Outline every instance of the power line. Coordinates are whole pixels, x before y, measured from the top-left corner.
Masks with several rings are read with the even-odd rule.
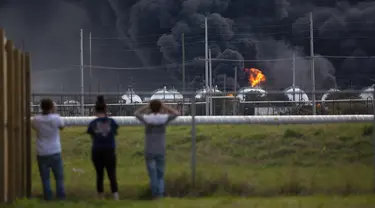
[[[138,37],[135,40],[129,37],[107,37],[109,38],[103,37],[92,37],[92,40],[122,40],[135,41],[138,39],[142,39]],[[255,33],[250,32],[246,33],[241,33],[233,31],[235,32],[231,33],[222,33],[222,32],[215,34],[209,34],[209,36],[216,35],[251,35]],[[283,31],[281,32],[266,32],[258,34],[260,35],[268,35],[287,34],[291,34],[294,32],[292,31]],[[205,35],[203,33],[199,35],[194,35],[185,37],[185,40],[187,40],[195,38],[200,38]],[[145,41],[143,42],[136,42],[139,43],[153,43],[156,41]],[[162,34],[158,36],[161,37],[164,35],[174,35],[171,33],[169,34]],[[306,32],[310,30],[308,30],[301,30],[301,32]],[[142,37],[148,37],[146,36],[139,36]],[[157,36],[155,35],[149,35],[152,36]],[[179,36],[174,36],[177,37]]]
[[[212,27],[208,26],[209,29],[239,29],[245,29],[264,28],[286,27],[288,27],[291,25],[287,24],[272,24],[270,25],[252,25],[248,26],[244,25],[238,26],[234,25],[228,26],[216,26]],[[355,28],[333,29],[327,28],[329,29],[324,29],[324,31],[332,31],[336,30],[339,31],[343,30],[352,31],[360,30],[371,31],[375,31],[375,29],[369,28]],[[92,37],[92,40],[112,40],[131,39],[132,41],[131,37]],[[174,33],[161,33],[159,34],[152,34],[137,36],[137,39],[140,39],[150,37],[160,37],[164,35],[170,35]],[[292,25],[304,25],[308,26],[310,24],[307,22],[305,23],[292,23]],[[363,22],[358,22],[352,21],[354,22],[345,22],[343,23],[350,24],[363,24]],[[299,32],[310,31],[308,30],[302,30],[298,31],[292,31],[295,32]],[[320,23],[327,23],[325,22],[315,22],[315,26],[316,25]],[[185,39],[194,38],[194,36],[190,37],[185,37]],[[314,28],[315,31],[318,28]]]
[[[77,70],[78,68],[79,67],[75,67],[69,66],[71,67],[54,68],[48,69],[39,70],[35,70],[31,71],[31,74],[36,73],[57,72],[64,72],[72,70]]]
[[[375,56],[320,56],[325,58],[340,59],[371,59],[375,58]],[[317,57],[315,58],[320,58],[318,57]]]
[[[114,49],[110,48],[110,50],[112,50],[122,52],[133,52],[141,50],[159,50],[167,48],[173,48],[182,47],[182,44],[174,44],[176,45],[168,46],[149,47],[143,47],[132,49]],[[235,40],[228,41],[222,40],[213,40],[209,42],[211,43],[240,43],[241,39],[239,39]],[[185,47],[196,45],[204,43],[203,39],[202,41],[197,41],[192,43],[186,44],[185,43]],[[252,40],[252,42],[256,43],[267,42],[270,40]],[[103,50],[100,48],[96,48],[93,50]],[[306,38],[303,39],[307,39],[307,36]],[[108,47],[103,47],[106,48]]]
[[[114,50],[122,52],[132,52],[142,50],[160,50],[164,48],[173,48],[180,47],[183,45],[181,44],[175,44],[177,45],[169,46],[164,46],[152,47],[148,47],[150,48],[146,47],[133,49],[112,49],[110,50]],[[204,43],[204,41],[196,41],[196,42],[188,44],[185,44],[185,48],[187,46],[190,46]],[[99,48],[98,48],[95,50],[103,50]]]
[[[329,40],[340,39],[371,39],[375,37],[362,37],[358,36],[354,37],[343,37],[339,36],[341,37],[316,37],[313,39],[325,39]]]
[[[177,63],[174,63],[163,65],[145,66],[143,67],[117,67],[103,66],[93,65],[91,66],[94,70],[94,68],[99,69],[104,69],[121,70],[147,70],[158,69],[162,68],[178,66],[182,64],[181,62]],[[183,64],[187,65],[185,64],[193,63],[193,61],[187,61]],[[89,67],[88,65],[84,65],[85,68]]]
[[[223,36],[228,35],[232,36],[231,39],[248,38],[250,39],[253,38],[252,41],[256,42],[260,42],[267,41],[269,40],[255,40],[260,37],[258,36],[284,35],[295,35],[295,33],[290,31],[284,31],[284,32],[262,33],[256,34],[258,33],[234,33],[236,32],[230,33],[223,33],[209,34],[209,37],[219,37]],[[321,40],[325,39],[329,40],[340,39],[369,39],[374,37],[366,36],[360,36],[330,37],[318,36],[313,39],[321,39]],[[132,44],[134,46],[148,44],[154,44],[158,42],[156,41],[139,41],[130,39],[126,39],[128,43]],[[185,45],[200,43],[205,40],[199,40],[199,39],[203,39],[204,35],[202,34],[203,35],[198,35],[191,37],[186,37],[185,40],[193,39],[198,39],[198,41],[197,40],[192,43],[189,43]],[[100,38],[100,40],[108,40],[115,39],[120,41],[125,39],[120,37],[118,38]],[[288,38],[291,39],[307,39],[310,37],[294,37],[292,38]],[[177,35],[176,38],[177,46],[181,46],[181,45],[178,40]],[[224,42],[229,42],[234,40],[221,40]],[[307,32],[310,30],[302,30],[298,32]],[[324,30],[327,31],[341,31],[339,30]],[[214,40],[214,42],[220,41],[218,40]],[[157,49],[157,46],[153,48]],[[375,32],[375,28],[373,31]],[[131,51],[133,50],[128,50]]]
[[[104,66],[94,65],[90,66],[93,68],[100,69],[125,70],[148,70],[159,69],[169,67],[178,66],[182,64],[182,62],[177,62],[173,63],[162,65],[145,66],[139,67],[120,67]],[[288,61],[292,61],[293,59],[294,58],[289,58],[267,59],[247,59],[243,60],[233,59],[228,59],[212,58],[212,61],[233,62],[271,62]],[[337,56],[321,55],[317,54],[313,57],[316,59],[324,58],[339,59],[374,59],[375,57],[375,56]],[[32,71],[34,72],[32,73],[51,72],[70,70],[77,70],[80,65],[70,65],[70,66],[63,68],[57,68],[45,70]],[[197,61],[203,61],[206,59],[202,58],[197,58],[199,59],[190,60],[185,62],[185,64],[191,64]],[[295,60],[307,60],[311,57],[307,56],[302,56],[304,57],[296,57]],[[84,65],[85,68],[91,67],[88,65]]]
[[[132,38],[130,37],[92,37],[92,40],[121,40],[128,39],[132,40]],[[171,33],[164,33],[162,34],[153,34],[141,36],[138,36],[135,38],[140,39],[150,37],[160,37],[164,35],[174,35]],[[201,37],[201,35],[191,35],[193,36],[189,36],[184,39],[187,39],[198,37]]]
[[[133,52],[141,50],[160,50],[164,48],[171,48],[182,47],[182,44],[178,43],[174,43],[174,45],[165,46],[149,47],[143,47],[132,49],[110,49],[113,50],[123,52]],[[223,40],[211,40],[210,43],[240,43],[241,39],[239,37],[238,39],[230,40],[229,41]],[[201,41],[190,42],[192,43],[185,44],[185,47],[190,46],[201,44],[205,42],[204,40],[199,40]],[[255,43],[267,42],[270,40],[258,40],[252,39],[251,41]],[[94,48],[94,50],[101,50],[103,49],[96,47],[98,48]],[[304,37],[300,39],[306,39],[309,37]],[[102,45],[101,44],[102,48],[106,48],[106,47]],[[108,45],[108,46],[112,47],[113,46]],[[155,43],[154,41],[153,43]]]

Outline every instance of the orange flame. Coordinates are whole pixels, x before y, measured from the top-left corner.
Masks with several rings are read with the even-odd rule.
[[[249,80],[249,86],[250,84],[253,88],[261,83],[266,81],[266,77],[259,69],[253,68],[247,69],[249,68],[245,68],[244,71],[248,73],[249,73],[248,82]]]
[[[233,97],[233,94],[229,94],[226,96],[230,96]]]

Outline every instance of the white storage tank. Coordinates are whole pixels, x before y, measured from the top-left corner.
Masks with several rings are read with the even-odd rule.
[[[374,86],[369,86],[371,87],[368,87],[362,90],[361,94],[360,95],[361,99],[372,100],[374,99],[373,92],[374,94]]]
[[[245,87],[240,89],[238,94],[237,97],[240,101],[244,101],[245,99],[246,94],[249,93],[253,92],[258,93],[259,93],[260,97],[265,97],[267,94],[267,92],[263,89],[259,87],[252,87],[248,86],[250,87]]]
[[[323,101],[327,100],[328,96],[332,94],[332,93],[339,92],[340,92],[340,90],[333,88],[329,89],[326,93],[325,92],[321,98],[322,102]]]
[[[287,96],[290,101],[297,101],[297,102],[306,104],[306,105],[310,103],[309,100],[308,95],[301,89],[297,87],[294,87],[294,90],[293,87],[290,87],[286,89],[285,88],[284,92],[286,96]],[[294,96],[294,100],[293,98]]]
[[[179,100],[183,100],[184,96],[183,98],[183,95],[174,88],[173,88],[170,90],[168,91],[173,95],[175,99]]]
[[[167,90],[167,87],[162,88],[164,89],[159,89],[154,92],[150,99],[151,100],[161,100],[165,102],[177,102],[182,101],[183,97],[181,93],[177,92],[177,91],[172,89],[171,91]]]
[[[135,90],[128,90],[125,94],[121,96],[121,101],[120,99],[119,103],[127,104],[136,103],[142,103],[142,101],[141,97],[137,95],[134,91]]]
[[[196,90],[196,94],[195,99],[200,99],[204,98],[205,94],[206,96],[207,91],[204,87],[203,89],[201,89],[197,91]],[[215,95],[222,94],[222,91],[218,90],[217,84],[216,86],[208,91],[209,92],[213,94],[211,95]]]

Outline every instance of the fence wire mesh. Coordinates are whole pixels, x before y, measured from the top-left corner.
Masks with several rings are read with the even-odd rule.
[[[125,93],[100,93],[105,95],[111,115],[116,116],[132,116],[135,109],[140,106],[148,103],[150,99],[159,99],[179,110],[182,115],[191,115],[191,105],[193,98],[195,101],[197,115],[313,115],[313,102],[310,98],[311,93],[300,90],[274,91],[266,91],[254,88],[253,90],[246,90],[235,92],[222,92],[216,89],[207,92],[204,90],[193,92],[180,93],[173,89],[172,90],[162,89],[151,92],[137,92],[130,90]],[[372,114],[373,110],[373,95],[371,91],[366,92],[360,91],[328,91],[316,92],[316,114],[324,115]],[[32,93],[31,112],[36,113],[40,111],[39,104],[39,100],[43,97],[49,97],[56,103],[58,112],[63,116],[78,116],[83,115],[88,116],[93,114],[93,109],[97,94],[89,93],[84,94],[84,101],[82,102],[80,93]],[[81,112],[81,106],[83,103],[84,109],[84,113]]]

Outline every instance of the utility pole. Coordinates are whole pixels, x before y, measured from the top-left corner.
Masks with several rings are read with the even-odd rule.
[[[182,91],[183,96],[182,105],[182,110],[183,114],[185,112],[184,110],[185,106],[184,108],[185,93],[186,87],[185,78],[186,80],[185,75],[185,40],[184,33],[182,33],[182,39],[181,37],[182,47],[182,84],[183,82]]]
[[[293,101],[296,101],[295,96],[296,78],[295,66],[296,56],[294,49],[293,52],[293,56],[292,67],[293,85],[292,83],[293,91]],[[293,104],[295,104],[294,102]]]
[[[130,90],[130,102],[133,103],[133,93],[134,91],[132,87]]]
[[[205,87],[206,91],[205,95],[206,107],[206,116],[210,115],[209,114],[209,99],[208,95],[209,91],[209,77],[208,73],[209,69],[208,63],[209,65],[208,54],[208,28],[207,17],[205,17]]]
[[[374,154],[375,152],[375,101],[374,103],[375,95],[375,84],[372,85],[373,91],[373,96],[372,100],[373,104],[373,131],[372,136],[373,144],[373,148]],[[373,164],[375,169],[375,154],[374,155],[374,159]],[[374,181],[374,185],[373,189],[375,193],[375,180]],[[375,82],[375,80],[371,80],[374,82]],[[373,178],[375,179],[375,177]]]
[[[84,116],[84,73],[83,52],[83,29],[81,29],[80,32],[80,38],[81,36],[80,45],[80,60],[81,76],[81,116]]]
[[[89,81],[90,79],[89,84],[89,90],[90,94],[92,91],[92,87],[91,89],[92,85],[92,36],[90,31],[89,36]]]
[[[237,67],[235,67],[234,70],[234,90],[233,101],[234,99],[233,108],[233,115],[237,115],[236,111],[237,99],[236,101],[237,93],[237,82],[238,84],[237,79],[238,79],[237,76]]]
[[[223,82],[224,87],[223,91],[225,96],[227,96],[226,91],[226,85],[227,77],[225,73],[224,76],[224,84]],[[223,114],[226,115],[226,105],[227,99],[225,99],[223,103]]]
[[[210,97],[209,101],[210,105],[210,110],[209,108],[210,114],[211,117],[213,113],[213,111],[212,113],[213,109],[212,96],[214,92],[214,90],[212,84],[212,77],[213,79],[212,70],[212,58],[211,49],[209,49],[209,80],[210,94],[209,92]]]
[[[313,111],[313,115],[316,115],[316,104],[315,79],[315,71],[314,54],[314,41],[313,24],[313,14],[314,13],[310,12],[310,49],[311,67],[312,87],[312,98],[313,104],[312,102]]]

